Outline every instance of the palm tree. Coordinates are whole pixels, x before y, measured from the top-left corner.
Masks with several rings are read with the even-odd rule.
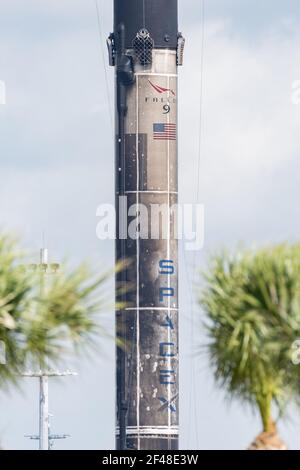
[[[0,335],[1,347],[5,355],[5,363],[0,365],[0,389],[9,383],[16,382],[18,372],[24,365],[24,341],[26,341],[23,334],[23,314],[29,309],[29,300],[28,295],[30,291],[30,287],[29,276],[22,270],[18,266],[18,262],[21,256],[14,240],[6,235],[0,236]]]
[[[200,303],[206,314],[205,324],[208,335],[207,351],[217,384],[226,392],[230,399],[236,398],[258,410],[261,417],[263,431],[251,445],[250,449],[286,449],[286,446],[280,438],[277,431],[277,420],[283,416],[288,403],[299,398],[299,368],[294,365],[292,359],[294,341],[300,337],[300,246],[281,245],[254,251],[243,251],[231,256],[225,253],[213,257],[205,275],[206,285],[200,297]]]
[[[99,317],[99,313],[103,310],[106,303],[104,285],[110,273],[94,279],[87,267],[81,266],[66,274],[52,275],[47,276],[47,285],[41,297],[40,285],[43,274],[39,271],[40,267],[34,272],[20,267],[23,258],[14,240],[6,235],[0,237],[0,343],[5,348],[6,362],[0,366],[0,389],[17,383],[21,373],[28,367],[41,367],[47,362],[48,366],[60,361],[65,354],[72,349],[78,351],[85,347],[93,345],[100,335],[106,334]]]

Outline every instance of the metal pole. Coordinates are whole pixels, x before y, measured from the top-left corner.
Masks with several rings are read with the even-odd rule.
[[[39,433],[40,437],[39,442],[39,450],[49,450],[49,390],[48,377],[43,375],[39,379],[40,392],[39,395]],[[40,292],[40,296],[43,297],[44,293],[44,277],[45,273],[43,267],[44,266],[48,265],[48,250],[43,247],[40,251],[40,263],[41,271]]]
[[[118,449],[178,449],[178,428],[179,424],[178,401],[178,255],[176,231],[176,213],[171,209],[177,202],[177,66],[182,64],[184,39],[178,32],[178,0],[114,0],[114,31],[108,39],[109,59],[116,71],[116,197],[117,221],[116,262],[126,262],[125,268],[116,276],[116,300],[122,307],[116,313],[116,329],[118,338],[117,355],[117,418],[116,445]],[[167,207],[166,218],[161,225],[152,215],[151,208]],[[142,219],[140,208],[142,204],[150,217],[146,220]],[[128,229],[134,223],[136,228],[136,237],[128,233]],[[131,210],[131,218],[127,218],[127,208]],[[148,238],[144,235],[148,228]]]
[[[39,414],[39,433],[40,437],[39,442],[39,450],[49,450],[49,410],[48,387],[48,377],[42,375],[39,380],[40,390],[40,398],[39,405],[40,403]]]
[[[55,440],[65,439],[70,436],[66,434],[52,434],[50,431],[49,397],[49,378],[56,377],[74,376],[78,374],[69,370],[63,371],[53,370],[49,369],[47,361],[46,364],[40,364],[40,371],[27,371],[22,374],[23,377],[38,378],[39,382],[39,435],[24,435],[28,438],[39,441],[39,450],[51,450]],[[29,265],[34,271],[38,270],[40,275],[40,297],[43,298],[45,291],[45,276],[50,275],[56,275],[60,267],[59,263],[53,263],[49,264],[48,259],[48,251],[45,247],[40,250],[40,265],[34,264]]]

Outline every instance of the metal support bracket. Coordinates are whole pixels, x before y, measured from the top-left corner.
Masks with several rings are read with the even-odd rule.
[[[116,62],[116,54],[115,41],[115,37],[113,33],[111,33],[106,42],[107,42],[108,53],[109,57],[109,65],[111,66],[115,66]]]

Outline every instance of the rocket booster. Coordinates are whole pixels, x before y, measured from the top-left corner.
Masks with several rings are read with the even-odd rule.
[[[176,212],[172,209],[177,203],[178,190],[177,159],[177,138],[178,134],[177,115],[177,67],[182,64],[184,40],[178,30],[178,0],[114,0],[114,31],[108,39],[109,59],[116,72],[116,207],[117,218],[116,261],[124,265],[116,276],[116,295],[117,305],[116,320],[117,344],[117,411],[116,444],[118,449],[138,449],[161,450],[178,448],[178,394],[178,252],[176,231],[177,225]]]

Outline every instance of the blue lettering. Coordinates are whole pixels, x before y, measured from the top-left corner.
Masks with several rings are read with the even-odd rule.
[[[166,317],[166,323],[162,324],[162,326],[169,328],[172,330],[174,330],[174,326],[172,320],[169,316],[168,314]]]
[[[159,274],[167,275],[171,275],[174,274],[175,270],[175,269],[173,265],[174,262],[171,260],[161,260],[159,263],[159,269],[160,267]]]
[[[175,354],[170,350],[176,345],[173,343],[166,343],[162,342],[164,343],[160,343],[159,348],[161,358],[162,357],[175,357]]]
[[[162,397],[157,398],[159,399],[162,405],[159,409],[158,411],[164,411],[166,409],[170,409],[171,412],[176,412],[176,405],[171,402],[174,400],[168,401],[166,398]]]
[[[160,370],[160,384],[163,385],[171,385],[175,384],[175,382],[170,380],[172,379],[172,375],[176,374],[175,373],[174,370]]]
[[[159,290],[159,296],[160,302],[163,302],[164,298],[167,297],[173,297],[174,295],[174,288],[161,287]]]

